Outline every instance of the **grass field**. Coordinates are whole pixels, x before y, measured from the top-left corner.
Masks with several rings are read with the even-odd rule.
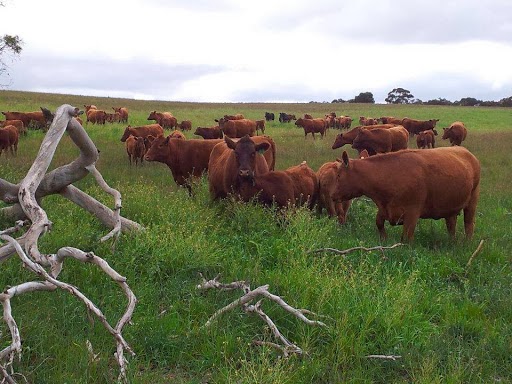
[[[122,236],[115,250],[98,240],[110,230],[88,214],[57,195],[44,198],[43,206],[53,224],[53,230],[39,241],[41,250],[49,253],[68,245],[91,251],[104,258],[125,277],[139,300],[132,323],[123,334],[137,354],[129,359],[129,382],[137,383],[512,383],[512,184],[509,153],[512,140],[512,113],[511,109],[442,106],[342,104],[235,104],[181,103],[0,91],[0,111],[36,111],[41,106],[54,110],[62,104],[94,104],[103,110],[122,105],[130,110],[130,125],[143,125],[150,111],[171,111],[180,120],[190,119],[194,127],[214,125],[214,119],[226,114],[243,113],[247,118],[262,119],[265,111],[321,116],[332,111],[354,117],[387,115],[422,119],[439,118],[438,128],[459,120],[466,124],[469,134],[464,144],[482,163],[482,178],[474,240],[464,241],[462,217],[458,217],[457,240],[450,240],[443,221],[421,220],[416,229],[414,243],[381,252],[356,251],[340,257],[332,253],[315,254],[309,251],[328,247],[342,250],[358,246],[392,245],[398,242],[403,228],[386,226],[389,240],[380,242],[375,225],[376,206],[367,197],[354,200],[345,225],[303,208],[282,216],[274,210],[228,200],[211,203],[205,178],[197,183],[193,198],[176,186],[167,167],[159,162],[130,167],[121,138],[125,125],[87,126],[86,130],[101,152],[98,167],[107,182],[123,194],[123,216],[143,224],[145,232]],[[108,383],[116,380],[118,369],[113,357],[114,341],[99,323],[89,322],[84,306],[67,292],[25,294],[11,301],[23,341],[22,359],[13,363],[19,382],[42,383]],[[212,314],[239,297],[239,292],[197,291],[201,273],[209,279],[221,273],[221,282],[248,280],[253,288],[264,284],[294,307],[308,309],[322,316],[327,328],[307,326],[271,302],[264,301],[263,308],[287,338],[305,350],[306,354],[283,359],[271,348],[251,345],[253,339],[273,341],[270,331],[257,316],[249,316],[238,308],[222,315],[208,328],[201,328]],[[323,140],[304,139],[303,130],[277,121],[267,124],[267,132],[277,144],[277,170],[306,161],[314,170],[342,154],[330,148],[336,133],[331,129]],[[80,287],[115,323],[124,309],[124,296],[105,276],[93,268],[70,261],[59,278]],[[0,157],[0,178],[17,183],[24,177],[39,149],[44,133],[37,130],[21,138],[17,157]],[[1,263],[0,288],[38,279],[23,268],[17,257]],[[79,152],[64,135],[50,168],[71,162]],[[80,181],[77,186],[111,207],[114,202],[96,184],[91,176]],[[11,340],[8,328],[0,322],[1,349]],[[395,361],[367,358],[373,354],[402,356]],[[90,340],[99,360],[91,361],[85,341]],[[485,245],[468,267],[468,260],[482,239]],[[2,230],[13,224],[0,218]],[[438,136],[437,145],[449,145]]]

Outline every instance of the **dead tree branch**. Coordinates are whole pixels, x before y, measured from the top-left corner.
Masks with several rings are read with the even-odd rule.
[[[220,274],[211,280],[207,280],[201,275],[203,282],[196,287],[200,290],[214,289],[227,290],[240,289],[244,292],[243,296],[215,312],[208,320],[203,327],[209,327],[219,316],[228,311],[237,307],[241,307],[243,311],[249,314],[253,313],[259,316],[267,325],[272,332],[273,336],[280,343],[275,343],[263,341],[252,341],[256,345],[268,345],[282,352],[283,356],[287,357],[291,354],[303,354],[303,350],[299,347],[284,337],[270,317],[262,310],[262,299],[255,304],[249,304],[258,297],[262,296],[274,302],[299,319],[309,325],[326,327],[325,323],[308,319],[305,314],[317,316],[313,312],[303,309],[297,309],[291,306],[280,297],[269,292],[269,285],[263,285],[251,290],[250,286],[244,281],[240,281],[224,284],[219,282]]]
[[[404,245],[403,243],[397,243],[391,246],[378,246],[372,247],[370,248],[361,246],[357,247],[350,248],[345,250],[340,250],[332,248],[323,248],[309,251],[308,253],[319,253],[330,252],[335,253],[339,255],[345,255],[352,252],[360,250],[369,252],[370,251],[380,250],[380,251],[392,249],[396,248],[396,247]]]
[[[469,271],[469,269],[473,261],[477,255],[481,250],[483,248],[484,240],[482,239],[479,244],[478,246],[469,259],[467,263],[465,268],[466,270],[464,275],[466,278]]]

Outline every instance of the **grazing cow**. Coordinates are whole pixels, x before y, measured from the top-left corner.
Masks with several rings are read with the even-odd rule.
[[[352,144],[354,139],[355,139],[359,132],[362,128],[367,129],[386,128],[390,128],[396,125],[390,124],[382,125],[377,125],[365,127],[359,126],[355,127],[349,131],[345,133],[341,133],[337,135],[331,149],[336,149],[341,147],[346,144]]]
[[[204,172],[208,170],[208,163],[212,149],[223,140],[185,140],[161,136],[154,138],[151,146],[144,157],[146,161],[156,161],[167,165],[171,171],[174,181],[180,186],[185,186],[191,194],[190,176],[201,177]]]
[[[252,189],[254,186],[254,176],[269,172],[269,167],[265,158],[261,153],[268,151],[271,143],[264,141],[257,144],[247,135],[236,142],[225,135],[224,142],[219,143],[213,148],[208,165],[208,174],[210,197],[214,200],[227,197],[229,194],[240,195],[241,189],[246,202],[248,195],[243,193],[244,188]]]
[[[223,137],[223,135],[222,131],[219,126],[214,126],[212,127],[200,127],[196,128],[194,134],[203,137],[203,139],[219,139]]]
[[[403,118],[405,119],[402,119],[402,126],[407,129],[410,135],[414,135],[417,134],[422,131],[432,129],[433,131],[436,125],[436,123],[440,120],[438,119],[432,119],[424,121],[407,118]]]
[[[311,210],[316,203],[318,196],[318,179],[316,174],[307,164],[305,160],[301,164],[287,168],[284,172],[291,178],[293,185],[295,205],[299,206],[307,204],[307,205]]]
[[[265,120],[268,121],[274,121],[275,117],[274,113],[265,112]]]
[[[147,120],[154,120],[165,129],[166,128],[172,129],[177,127],[177,119],[169,112],[158,112],[154,111],[149,114]]]
[[[105,111],[97,109],[94,105],[84,105],[84,106],[86,110],[85,112],[86,116],[86,123],[87,125],[90,121],[92,124],[100,124],[104,125],[107,119],[107,114]]]
[[[435,137],[436,133],[432,130],[425,130],[418,133],[416,141],[417,145],[419,149],[435,148]]]
[[[288,123],[292,120],[296,120],[296,119],[295,115],[291,114],[289,114],[281,112],[279,115],[279,121],[282,123]]]
[[[27,134],[27,130],[22,120],[6,120],[4,121],[0,121],[0,127],[5,127],[9,125],[12,125],[16,127],[20,135],[22,134],[26,136]]]
[[[162,136],[164,132],[162,127],[158,124],[151,124],[142,126],[134,127],[129,126],[125,128],[125,130],[121,138],[121,142],[125,142],[127,138],[131,135],[138,137],[147,137],[149,134],[155,137]]]
[[[169,137],[172,138],[181,139],[186,140],[186,138],[184,134],[181,131],[175,130],[169,134]]]
[[[414,149],[388,153],[361,160],[349,160],[347,153],[343,151],[342,164],[338,167],[337,184],[332,196],[335,202],[340,202],[364,195],[372,199],[377,206],[376,224],[381,238],[386,238],[384,224],[387,220],[392,225],[403,224],[402,240],[413,241],[416,223],[420,218],[445,219],[448,232],[453,239],[455,235],[457,216],[463,210],[466,237],[471,238],[474,232],[476,208],[479,196],[480,164],[477,158],[463,147],[446,147],[432,149],[427,151]],[[404,165],[407,165],[407,172],[404,172]]]
[[[457,121],[452,124],[447,128],[443,128],[443,134],[442,139],[449,139],[452,146],[460,146],[465,139],[467,135],[467,130],[463,122]]]
[[[256,120],[256,133],[261,130],[261,133],[264,134],[265,130],[265,120]]]
[[[391,116],[384,116],[377,119],[383,124],[389,124],[402,125],[402,121],[403,119],[396,118]]]
[[[379,123],[377,118],[372,118],[368,117],[360,116],[359,121],[360,125],[365,126],[367,126],[378,125]]]
[[[117,112],[113,113],[106,113],[105,117],[105,121],[111,123],[115,123],[120,122],[120,118],[121,118],[120,114]]]
[[[113,107],[111,108],[115,111],[114,112],[119,114],[119,122],[123,123],[127,123],[129,114],[127,108],[123,107]]]
[[[132,159],[135,163],[135,165],[138,165],[138,161],[140,160],[142,166],[143,160],[146,150],[145,142],[145,138],[141,137],[138,137],[131,135],[126,139],[125,144],[127,153],[130,165],[132,165]]]
[[[28,112],[13,112],[7,111],[9,112],[2,112],[6,120],[21,120],[26,128],[32,127],[35,129],[45,129],[47,126],[47,122],[44,115],[42,111]]]
[[[190,131],[192,127],[192,124],[190,120],[185,120],[183,121],[177,125],[177,128],[181,129],[183,131]]]
[[[0,149],[0,155],[2,150],[7,150],[9,149],[12,155],[16,155],[17,151],[19,136],[18,129],[12,125],[8,125],[0,129],[0,142],[1,140]]]
[[[327,126],[326,120],[321,118],[313,119],[307,119],[299,118],[294,124],[301,127],[304,129],[305,137],[306,138],[308,133],[312,133],[311,134],[315,140],[315,133],[320,133],[322,138],[324,137]]]
[[[227,120],[222,118],[214,120],[218,123],[220,128],[223,132],[224,135],[233,138],[240,138],[246,135],[250,136],[254,136],[256,131],[256,122],[253,120],[246,119],[232,120]]]
[[[335,123],[335,128],[340,129],[350,129],[353,119],[349,116],[339,116],[341,117],[337,117]]]
[[[225,115],[223,116],[224,120],[240,120],[245,119],[244,115],[242,114],[237,114],[233,115]]]
[[[360,152],[365,149],[367,150],[370,155],[379,153],[394,152],[399,150],[406,149],[408,145],[409,135],[408,131],[403,126],[396,126],[389,128],[379,128],[369,129],[365,128],[361,129],[352,144],[352,147]]]

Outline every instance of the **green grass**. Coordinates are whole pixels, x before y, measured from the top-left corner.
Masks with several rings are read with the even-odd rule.
[[[123,124],[85,127],[101,152],[98,167],[108,183],[123,194],[123,215],[144,225],[147,231],[122,236],[115,250],[98,240],[109,231],[97,220],[57,195],[42,201],[54,230],[40,240],[40,249],[47,253],[69,245],[96,252],[127,278],[139,302],[124,336],[138,354],[129,360],[129,380],[133,383],[447,383],[469,383],[512,382],[512,202],[509,153],[512,136],[510,109],[498,108],[340,104],[223,104],[158,102],[0,91],[0,110],[32,111],[44,106],[53,109],[64,103],[79,106],[92,103],[103,109],[125,105],[130,111],[130,125],[145,124],[150,110],[171,111],[180,120],[191,119],[194,127],[212,125],[214,119],[228,113],[244,113],[248,118],[262,119],[265,111],[321,115],[333,111],[355,117],[389,115],[417,118],[439,118],[441,128],[457,120],[465,122],[469,132],[464,144],[482,163],[481,193],[474,240],[463,241],[462,217],[458,219],[457,240],[449,240],[443,221],[423,220],[416,226],[415,243],[383,252],[354,252],[344,256],[308,252],[319,248],[330,247],[340,249],[381,244],[375,226],[375,205],[363,197],[353,202],[346,226],[302,208],[283,216],[274,210],[228,200],[211,203],[205,178],[197,183],[193,198],[176,186],[166,165],[146,162],[142,167],[129,166],[121,139]],[[12,306],[23,340],[22,360],[14,363],[15,371],[22,373],[30,383],[110,383],[117,377],[113,340],[98,322],[89,323],[84,306],[66,292],[27,294],[13,299]],[[282,296],[289,304],[324,315],[328,329],[309,327],[268,301],[262,306],[286,337],[307,351],[305,356],[280,359],[272,349],[251,346],[252,339],[272,340],[262,321],[237,310],[222,315],[208,330],[201,327],[216,310],[237,298],[238,292],[198,292],[199,272],[209,279],[222,272],[222,282],[247,279],[253,287],[269,283],[271,292]],[[306,160],[314,170],[342,153],[330,149],[335,133],[330,130],[324,140],[304,139],[302,129],[275,121],[266,126],[277,145],[277,169],[282,169]],[[79,287],[115,322],[126,304],[120,290],[95,268],[69,260],[60,278]],[[21,139],[17,158],[0,156],[0,178],[19,183],[37,154],[44,133],[34,130]],[[1,264],[0,288],[37,278],[25,271],[16,257]],[[78,153],[65,135],[50,168],[70,162]],[[112,198],[101,191],[90,176],[76,185],[111,207]],[[398,243],[402,227],[387,227],[389,238],[383,245]],[[402,355],[398,361],[366,359],[369,354]],[[3,321],[0,325],[0,346],[5,347],[11,337]],[[467,270],[466,263],[482,238],[485,245]],[[90,362],[85,341],[90,340],[100,360]],[[13,224],[0,219],[1,229]],[[449,145],[438,137],[438,145]]]

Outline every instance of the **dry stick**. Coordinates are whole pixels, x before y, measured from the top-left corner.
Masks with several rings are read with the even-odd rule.
[[[397,355],[368,355],[365,357],[370,358],[380,359],[387,360],[391,360],[396,361],[396,360],[401,358],[403,356]]]
[[[396,247],[404,245],[403,243],[397,243],[391,246],[378,246],[369,248],[361,246],[357,247],[350,248],[345,250],[340,250],[332,248],[325,248],[314,250],[312,250],[306,253],[313,253],[332,252],[340,255],[344,255],[354,251],[361,250],[365,251],[384,250],[396,248]]]
[[[477,254],[480,252],[483,246],[484,240],[482,239],[479,244],[478,246],[469,259],[466,265],[464,277],[466,277],[469,271],[469,268]]]

